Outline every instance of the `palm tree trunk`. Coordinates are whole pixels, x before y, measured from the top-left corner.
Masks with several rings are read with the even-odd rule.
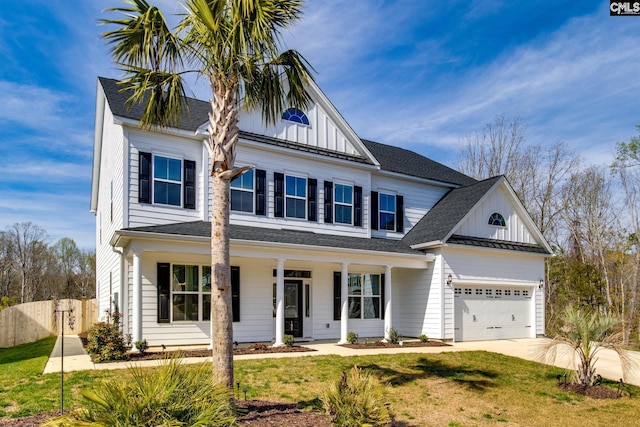
[[[212,285],[211,317],[212,327],[212,358],[214,377],[219,383],[232,389],[234,383],[233,370],[233,344],[231,283],[229,245],[229,197],[230,181],[220,176],[213,176],[213,205],[211,223],[211,230],[212,234],[211,245]]]

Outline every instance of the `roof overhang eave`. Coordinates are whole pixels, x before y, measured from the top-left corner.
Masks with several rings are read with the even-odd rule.
[[[437,241],[432,241],[413,245],[409,246],[413,249],[418,250],[430,248],[441,246],[444,244],[441,240],[435,240]]]

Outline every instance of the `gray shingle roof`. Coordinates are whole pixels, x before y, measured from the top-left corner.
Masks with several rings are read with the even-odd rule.
[[[502,240],[481,238],[468,236],[452,235],[447,241],[447,243],[481,247],[516,251],[523,252],[528,252],[545,254],[549,253],[541,246],[536,244],[528,244]]]
[[[409,246],[424,243],[443,240],[463,218],[495,184],[503,176],[497,176],[463,187],[451,190],[406,234],[402,240]]]
[[[367,148],[380,163],[382,169],[388,171],[446,183],[449,183],[462,186],[476,183],[476,180],[453,169],[414,152],[402,148],[379,143],[367,140],[361,140]]]
[[[411,151],[397,147],[366,140],[361,140],[381,165],[382,170],[461,186],[473,184],[476,180],[435,161]],[[131,94],[127,92],[122,92],[117,80],[99,77],[100,83],[103,89],[110,108],[114,115],[138,121],[142,116],[144,110],[142,104],[134,104],[130,110],[124,105]],[[210,103],[189,97],[187,101],[188,109],[180,117],[176,127],[180,129],[194,132],[208,120],[209,104]],[[241,137],[268,144],[277,145],[292,149],[312,152],[314,148],[300,144],[264,137],[249,133],[241,132]],[[367,159],[357,156],[351,156],[341,153],[331,156],[361,163],[369,163]],[[328,150],[317,149],[319,154],[330,155]]]
[[[419,255],[422,253],[412,249],[406,244],[399,240],[375,238],[362,238],[321,234],[312,232],[282,229],[276,229],[236,225],[231,224],[230,229],[231,241],[236,240],[279,243],[322,247],[405,254]],[[127,228],[122,230],[126,231],[210,238],[211,234],[211,222],[199,221],[162,225]]]

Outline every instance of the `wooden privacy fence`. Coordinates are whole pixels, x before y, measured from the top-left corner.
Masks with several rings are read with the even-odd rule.
[[[64,310],[64,333],[77,335],[88,330],[90,326],[98,321],[97,306],[97,299],[85,300],[63,299],[57,300],[39,301],[11,306],[0,311],[0,348],[5,348],[36,341],[51,335],[57,335],[61,333],[62,313],[55,310]]]

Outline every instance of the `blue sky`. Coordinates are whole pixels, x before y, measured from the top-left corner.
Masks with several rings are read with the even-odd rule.
[[[455,168],[464,137],[501,114],[520,117],[527,126],[527,142],[542,145],[563,141],[582,156],[584,164],[610,164],[615,143],[635,136],[640,112],[640,16],[609,17],[609,1],[444,1],[308,0],[302,20],[284,36],[287,46],[298,50],[314,65],[316,81],[360,137],[411,149]],[[121,77],[121,73],[112,64],[107,47],[98,35],[106,29],[96,23],[105,8],[122,5],[119,0],[9,0],[0,2],[0,210],[0,229],[17,222],[29,221],[46,229],[52,243],[62,237],[72,237],[82,248],[94,248],[95,218],[89,210],[96,76]],[[182,11],[175,0],[154,1],[167,14]],[[192,87],[195,96],[208,98],[207,87]]]

